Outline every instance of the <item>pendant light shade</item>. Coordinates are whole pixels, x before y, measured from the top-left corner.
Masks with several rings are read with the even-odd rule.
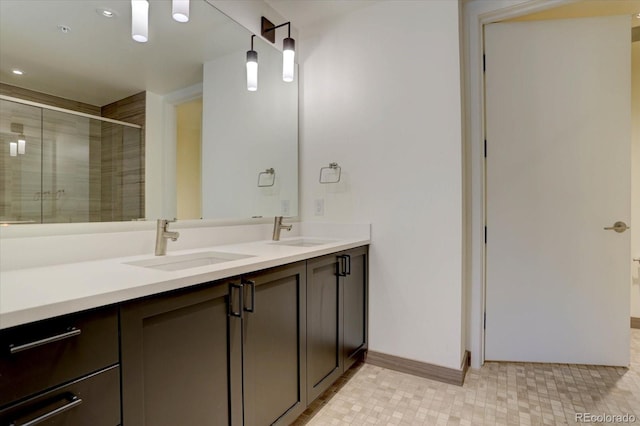
[[[177,21],[183,23],[189,21],[189,14],[190,0],[172,0],[172,13],[173,19]]]
[[[148,41],[148,24],[149,4],[147,0],[131,0],[132,16],[132,37],[135,41],[143,43]]]
[[[10,142],[9,146],[10,156],[14,157],[17,156],[17,143],[15,142]]]
[[[288,82],[292,82],[294,78],[294,70],[295,48],[295,42],[293,38],[288,37],[283,40],[283,81]]]
[[[17,148],[18,154],[25,154],[26,152],[26,139],[24,135],[22,134],[18,136]]]
[[[247,90],[252,91],[256,91],[258,84],[258,55],[256,51],[252,50],[247,51],[247,60],[246,64],[247,78]]]

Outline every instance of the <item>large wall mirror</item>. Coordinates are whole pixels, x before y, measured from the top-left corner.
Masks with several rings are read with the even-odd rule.
[[[282,53],[267,42],[256,37],[255,48],[259,56],[258,92],[246,90],[245,55],[250,45],[250,33],[204,0],[191,0],[189,23],[178,23],[171,18],[171,1],[151,0],[149,10],[149,41],[141,44],[131,38],[131,1],[120,0],[1,0],[0,5],[0,222],[8,224],[124,221],[163,218],[194,219],[245,219],[278,215],[296,216],[298,212],[298,93],[297,76],[291,84],[281,81]]]

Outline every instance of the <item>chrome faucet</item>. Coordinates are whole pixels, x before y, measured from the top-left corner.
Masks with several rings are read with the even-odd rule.
[[[277,242],[280,238],[280,234],[282,229],[284,229],[288,231],[291,231],[292,227],[292,225],[283,225],[282,223],[283,217],[281,216],[276,216],[274,222],[273,238],[272,239]]]
[[[170,239],[173,241],[177,240],[179,236],[179,232],[172,232],[168,231],[168,226],[171,221],[164,219],[157,219],[157,231],[155,251],[155,256],[161,256],[166,255],[167,245],[167,240]]]

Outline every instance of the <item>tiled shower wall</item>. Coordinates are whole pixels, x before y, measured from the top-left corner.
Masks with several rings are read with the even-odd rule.
[[[144,213],[144,149],[141,130],[87,118],[6,101],[2,101],[0,117],[0,221],[41,222],[49,223],[129,220],[142,217]],[[134,120],[144,125],[144,111],[145,93],[141,93],[101,108],[116,119],[130,122]],[[77,106],[76,111],[96,113],[89,106],[72,101],[62,102],[57,98],[19,88],[7,89],[13,87],[2,84],[0,88],[0,93],[10,96],[20,95],[24,98],[61,107]],[[11,123],[22,123],[27,141],[26,154],[13,157],[9,156],[9,143],[18,137],[11,129]]]
[[[102,122],[102,147],[101,151],[102,159],[102,221],[130,220],[144,217],[144,133],[136,129],[121,126],[106,122]],[[146,93],[142,92],[102,107],[101,112],[104,117],[139,125],[145,127],[145,115]]]

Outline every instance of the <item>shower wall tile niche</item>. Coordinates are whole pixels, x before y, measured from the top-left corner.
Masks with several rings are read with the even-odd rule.
[[[0,103],[0,223],[59,223],[133,220],[144,217],[144,148],[141,129],[66,112],[28,105],[3,99]],[[17,152],[12,147],[12,143],[18,143],[21,133],[25,137],[24,149]]]

